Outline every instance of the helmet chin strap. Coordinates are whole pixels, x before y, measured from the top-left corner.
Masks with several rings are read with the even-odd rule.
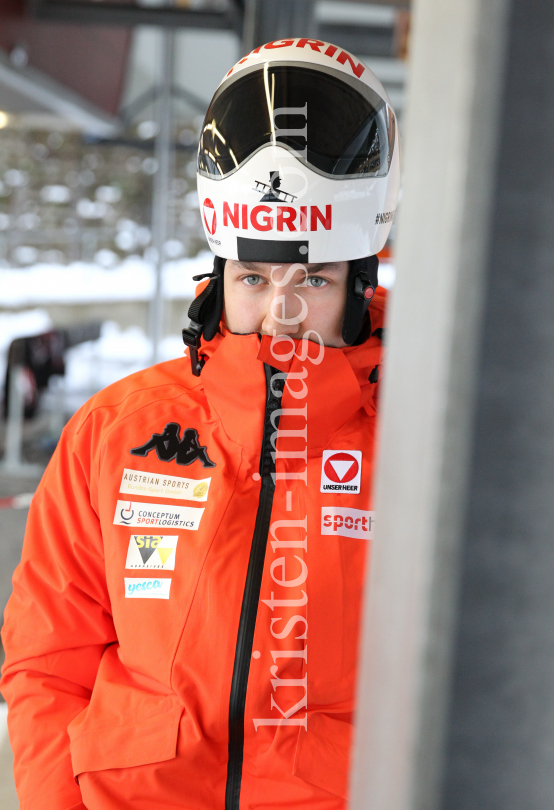
[[[226,259],[215,256],[213,273],[205,273],[192,277],[196,282],[208,277],[210,280],[206,288],[193,300],[188,312],[190,326],[182,330],[183,341],[189,348],[193,376],[200,376],[205,360],[198,354],[201,338],[207,341],[211,341],[217,332],[223,311],[223,276]],[[342,339],[348,345],[354,345],[359,337],[369,305],[377,287],[378,260],[377,255],[349,261],[346,304],[342,330]]]

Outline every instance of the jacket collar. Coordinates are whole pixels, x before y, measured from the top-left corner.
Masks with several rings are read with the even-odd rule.
[[[266,399],[266,387],[263,363],[268,364],[287,374],[288,382],[282,397],[282,409],[297,409],[307,407],[307,449],[314,451],[326,447],[334,434],[362,407],[369,415],[376,412],[375,394],[377,385],[368,381],[372,370],[381,363],[382,342],[375,334],[359,346],[340,348],[324,347],[323,357],[316,343],[294,341],[296,354],[290,357],[290,342],[272,347],[272,338],[255,334],[239,335],[228,332],[222,323],[221,331],[208,343],[202,345],[201,353],[208,357],[199,381],[211,406],[218,416],[229,439],[244,447],[260,450]],[[372,333],[383,326],[385,292],[379,287],[370,309]],[[279,425],[279,430],[300,429],[299,418],[284,412]],[[302,351],[308,347],[308,357],[301,361]]]

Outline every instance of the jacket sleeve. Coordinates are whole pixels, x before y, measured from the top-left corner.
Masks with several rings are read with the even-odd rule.
[[[106,646],[116,640],[106,583],[101,530],[95,503],[94,433],[90,426],[91,418],[84,420],[77,413],[66,428],[34,497],[30,508],[21,561],[13,577],[13,591],[6,608],[2,638],[6,655],[1,688],[8,705],[8,728],[14,755],[14,773],[21,810],[84,810],[80,790],[72,772],[67,729],[69,723],[88,705],[101,657]]]

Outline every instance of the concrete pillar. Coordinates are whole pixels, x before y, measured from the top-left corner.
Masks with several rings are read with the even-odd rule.
[[[550,0],[513,0],[511,8],[491,237],[477,382],[476,419],[471,443],[472,455],[470,482],[465,508],[459,616],[455,636],[455,662],[450,714],[443,806],[446,810],[551,810],[554,806],[554,215],[554,6]]]
[[[243,50],[245,54],[257,46],[273,41],[288,37],[314,36],[314,19],[313,12],[315,0],[268,0],[245,0],[245,14],[243,30]]]
[[[502,90],[508,0],[416,0],[414,8],[404,162],[403,196],[397,243],[397,281],[389,314],[386,370],[382,400],[381,451],[377,482],[377,530],[368,582],[361,659],[358,724],[352,788],[352,810],[438,810],[440,802],[459,566],[459,552],[465,521],[475,390],[475,370],[486,281],[500,104]],[[471,807],[489,810],[488,805],[476,803]]]

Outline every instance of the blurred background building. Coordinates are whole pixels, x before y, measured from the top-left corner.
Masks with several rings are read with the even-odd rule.
[[[196,189],[196,151],[198,135],[209,100],[223,75],[243,52],[279,36],[306,35],[336,42],[362,58],[383,81],[401,118],[403,108],[409,16],[406,3],[385,4],[334,0],[203,0],[176,3],[121,3],[60,0],[6,0],[0,6],[2,24],[0,32],[0,380],[4,378],[7,350],[13,338],[90,321],[103,322],[100,341],[70,350],[63,385],[68,414],[97,389],[155,359],[167,359],[181,353],[180,333],[195,286],[190,276],[208,268],[211,261],[202,229]],[[393,268],[383,267],[383,284],[392,284]]]

